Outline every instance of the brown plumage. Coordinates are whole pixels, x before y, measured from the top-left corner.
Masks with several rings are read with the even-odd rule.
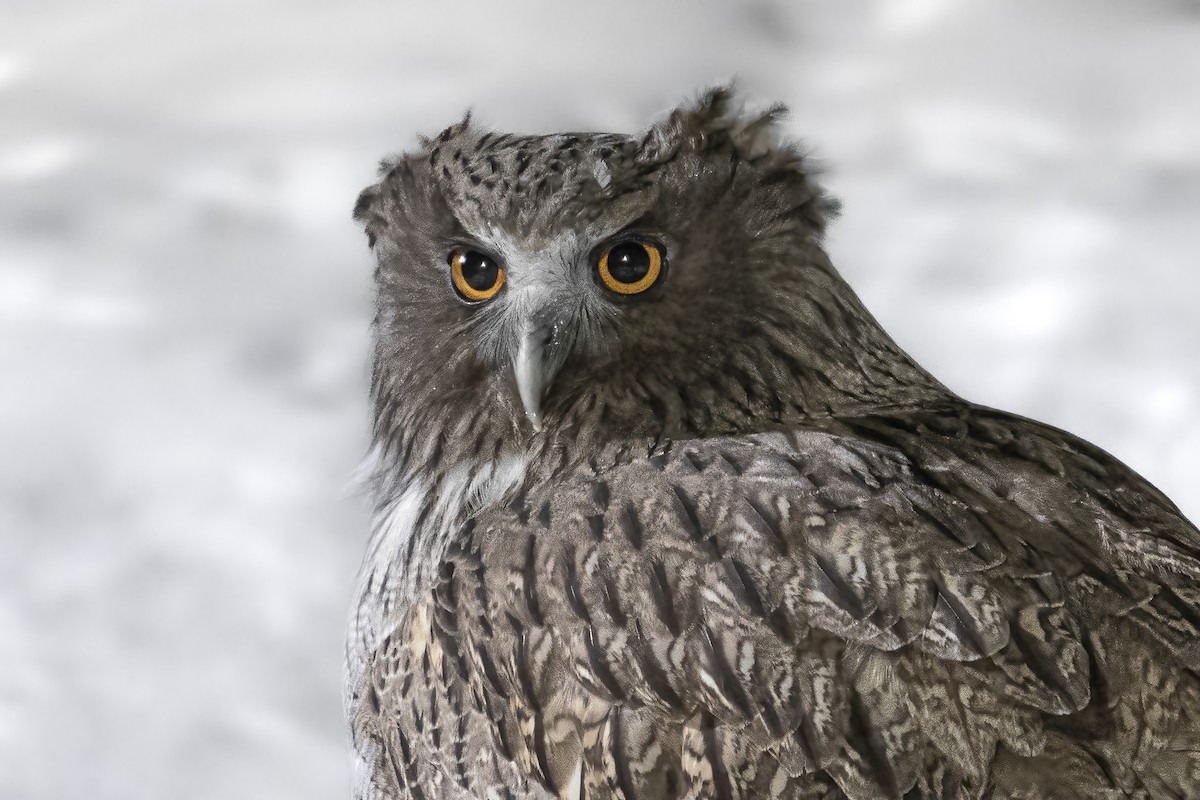
[[[363,570],[348,648],[348,706],[357,761],[357,798],[1184,798],[1200,796],[1200,534],[1163,495],[1110,455],[1068,433],[961,400],[894,345],[826,260],[819,239],[835,205],[819,190],[801,153],[773,136],[778,109],[747,119],[731,113],[729,92],[717,89],[636,138],[596,133],[524,138],[481,131],[466,120],[385,167],[356,206],[379,260],[374,383],[375,444],[368,474],[378,519]],[[646,291],[625,295],[597,278],[600,263],[629,241],[662,254],[663,275]],[[483,252],[504,274],[491,299],[466,301],[452,289],[448,253]]]

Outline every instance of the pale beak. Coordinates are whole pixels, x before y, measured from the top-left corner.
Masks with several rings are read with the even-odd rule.
[[[526,415],[534,429],[540,431],[543,426],[542,403],[547,389],[562,365],[558,358],[560,321],[553,319],[543,319],[532,322],[521,336],[516,354],[513,359],[513,369],[517,390]]]

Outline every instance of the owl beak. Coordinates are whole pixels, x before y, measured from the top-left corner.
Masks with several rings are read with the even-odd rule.
[[[540,431],[542,427],[541,401],[545,385],[543,374],[540,349],[526,337],[521,343],[513,364],[518,393],[527,417],[534,429]]]
[[[558,348],[558,321],[546,320],[529,325],[522,336],[513,360],[513,372],[517,390],[527,418],[536,432],[543,429],[543,400],[547,389],[557,372],[555,353]]]

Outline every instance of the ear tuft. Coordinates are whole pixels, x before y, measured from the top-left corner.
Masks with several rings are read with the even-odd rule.
[[[664,164],[680,156],[711,154],[731,155],[737,162],[753,164],[766,183],[778,179],[792,186],[796,196],[788,201],[793,209],[790,218],[803,220],[807,229],[820,239],[830,220],[837,216],[840,204],[822,189],[817,180],[819,171],[800,145],[786,136],[781,124],[789,116],[785,104],[778,103],[753,111],[746,111],[733,83],[707,89],[694,101],[676,108],[662,121],[652,126],[641,138],[638,160],[650,167]]]
[[[429,151],[436,151],[439,146],[468,131],[471,124],[471,111],[467,110],[459,121],[447,127],[434,137],[420,136],[419,141],[420,149],[415,152],[390,155],[380,161],[378,167],[379,180],[366,188],[358,195],[353,211],[353,219],[362,224],[367,235],[369,246],[373,248],[388,228],[389,219],[394,219],[396,214],[405,212],[406,205],[412,200],[411,186],[418,184],[424,186],[424,191],[434,191],[434,184],[423,175],[418,179],[414,177],[414,170],[427,162],[430,156]]]
[[[381,184],[373,184],[362,191],[357,198],[353,211],[353,219],[363,224],[368,240],[368,246],[373,248],[383,221],[378,208],[381,195]]]
[[[733,83],[707,89],[694,102],[677,107],[661,122],[654,125],[643,135],[641,145],[641,160],[650,163],[664,162],[682,151],[696,151],[731,144],[740,158],[747,161],[755,161],[786,145],[779,130],[779,123],[787,118],[787,107],[780,103],[755,113],[747,113],[741,103],[737,102],[737,92]]]
[[[777,103],[753,115],[742,115],[735,117],[735,121],[729,133],[735,148],[746,161],[756,161],[765,157],[773,151],[787,146],[780,125],[788,118],[789,112],[785,104]]]
[[[460,121],[452,124],[445,128],[432,140],[423,138],[422,147],[433,146],[443,144],[465,132],[470,128],[473,111],[468,108]]]

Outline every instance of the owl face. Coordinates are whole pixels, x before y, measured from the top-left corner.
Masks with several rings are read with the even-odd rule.
[[[743,376],[742,406],[772,405],[762,388],[785,377],[772,359],[761,358],[750,345],[804,316],[803,306],[835,282],[818,243],[832,203],[815,187],[798,153],[763,141],[770,115],[746,121],[728,113],[728,95],[716,92],[640,135],[572,134],[532,137],[482,131],[465,120],[424,143],[424,149],[384,164],[381,181],[363,192],[356,209],[377,254],[376,388],[406,413],[479,415],[523,436],[572,424],[583,409],[606,414],[613,430],[663,429],[689,416],[699,425],[705,393],[713,394],[730,375]],[[692,387],[675,402],[664,387]]]
[[[480,359],[495,368],[511,371],[512,382],[529,423],[538,431],[542,426],[544,396],[561,370],[571,360],[593,363],[617,350],[617,336],[630,303],[660,301],[668,274],[670,255],[664,233],[627,226],[616,229],[587,225],[578,230],[568,230],[532,245],[527,238],[516,238],[497,231],[486,234],[464,235],[447,256],[448,279],[467,319],[476,321],[471,345]]]

